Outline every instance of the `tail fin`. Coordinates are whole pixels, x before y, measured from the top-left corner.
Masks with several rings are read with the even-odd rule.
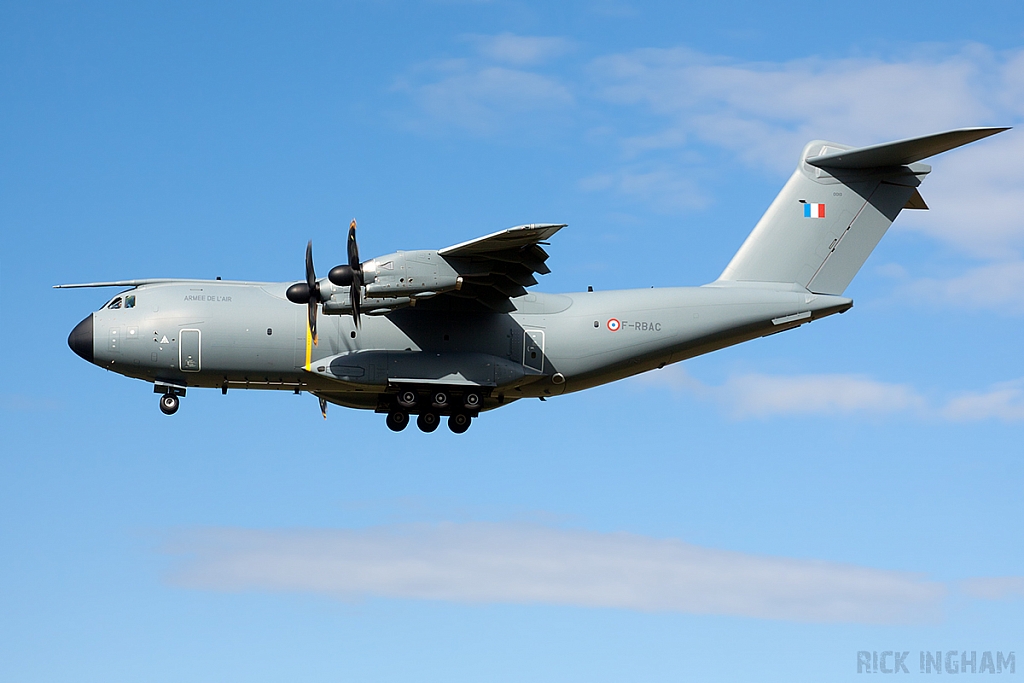
[[[797,169],[721,275],[719,280],[796,283],[815,293],[841,295],[901,210],[927,208],[917,188],[932,168],[917,161],[1003,131],[1008,128],[967,128],[911,139],[859,148],[817,140],[805,146]]]

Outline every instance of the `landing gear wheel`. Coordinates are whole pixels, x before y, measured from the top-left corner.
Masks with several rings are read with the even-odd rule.
[[[172,394],[164,394],[159,401],[160,410],[167,415],[172,415],[179,409],[180,402],[177,396]]]
[[[441,409],[446,408],[449,402],[449,396],[447,392],[443,391],[437,391],[432,394],[432,403],[433,407]]]
[[[482,398],[480,393],[475,391],[470,391],[465,394],[463,399],[464,405],[467,408],[473,410],[479,409],[482,402]]]
[[[417,425],[420,430],[426,433],[434,432],[440,424],[440,417],[437,413],[428,411],[420,414],[417,419]]]
[[[396,432],[402,431],[409,424],[409,414],[400,410],[394,410],[387,414],[386,423],[389,429]]]
[[[456,413],[449,417],[448,424],[450,430],[454,433],[461,434],[467,431],[471,422],[471,417],[464,413]]]
[[[400,391],[397,397],[397,403],[403,408],[409,409],[415,406],[418,398],[416,392],[410,389]]]

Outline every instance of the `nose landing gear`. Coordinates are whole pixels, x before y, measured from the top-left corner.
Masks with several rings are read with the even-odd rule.
[[[167,415],[172,415],[179,409],[180,402],[177,396],[173,394],[166,394],[160,397],[159,404],[160,410]]]
[[[154,393],[162,394],[159,400],[159,409],[166,415],[171,415],[178,411],[180,404],[179,396],[182,397],[186,395],[186,388],[182,386],[160,382],[154,382]]]

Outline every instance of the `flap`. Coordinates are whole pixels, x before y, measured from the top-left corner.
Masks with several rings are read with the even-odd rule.
[[[551,272],[546,263],[549,254],[539,245],[567,225],[563,224],[530,224],[510,228],[439,250],[438,254],[451,264],[463,279],[458,290],[444,293],[437,300],[461,299],[465,305],[491,311],[508,312],[516,309],[509,299],[526,295],[526,287],[537,284],[536,275]]]

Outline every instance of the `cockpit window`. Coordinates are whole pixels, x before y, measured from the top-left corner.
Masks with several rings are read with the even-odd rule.
[[[135,307],[136,299],[135,295],[129,295],[125,297],[124,304],[124,308],[128,309]]]
[[[122,297],[118,296],[111,301],[106,307],[108,309],[120,309],[122,306]]]

